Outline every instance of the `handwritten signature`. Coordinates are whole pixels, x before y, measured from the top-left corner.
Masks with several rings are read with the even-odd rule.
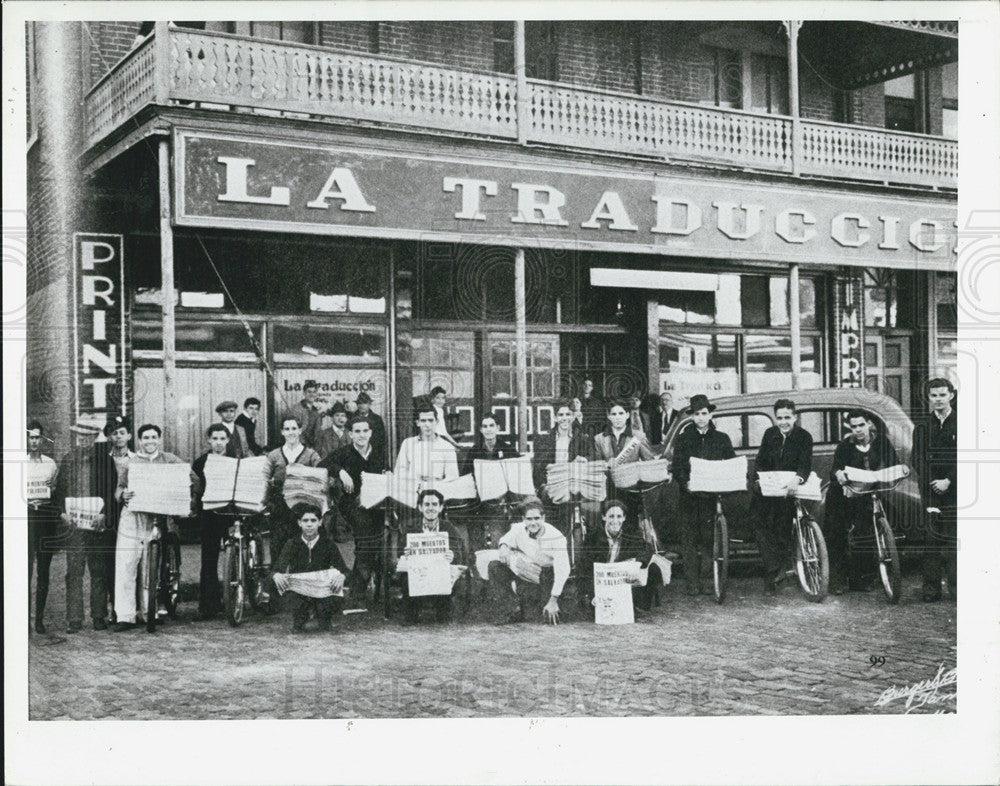
[[[942,663],[933,679],[923,680],[914,684],[901,687],[894,685],[884,690],[874,704],[875,707],[885,706],[896,700],[905,698],[906,715],[925,706],[937,708],[941,704],[957,701],[957,690],[953,689],[949,692],[940,690],[948,687],[957,685],[957,667],[946,671]],[[946,710],[938,709],[939,713]]]

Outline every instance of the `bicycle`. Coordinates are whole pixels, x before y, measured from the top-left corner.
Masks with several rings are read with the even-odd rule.
[[[801,498],[795,493],[791,493],[794,503],[792,511],[791,524],[796,545],[795,552],[795,571],[801,587],[809,600],[813,602],[822,602],[828,593],[829,585],[829,558],[824,536],[819,525],[806,509]],[[765,498],[785,497],[789,494],[782,479],[776,480],[772,477],[782,473],[759,473],[757,486]]]
[[[901,476],[889,481],[880,480],[873,483],[847,480],[844,485],[845,492],[849,492],[848,496],[870,496],[872,503],[872,518],[873,536],[878,563],[878,570],[885,597],[890,604],[897,604],[901,596],[901,571],[895,537],[879,495],[894,488],[909,475],[909,470],[903,465]],[[854,532],[855,526],[851,525],[848,535]]]
[[[167,532],[163,531],[164,524],[157,522],[154,526],[145,547],[140,588],[142,602],[141,607],[144,614],[146,630],[151,633],[155,632],[161,603],[167,615],[172,619],[176,618],[180,589],[180,544],[177,534],[171,531],[169,521],[166,525]]]
[[[223,541],[223,603],[226,616],[231,626],[236,627],[241,624],[247,599],[255,611],[271,612],[271,603],[264,586],[270,567],[268,543],[264,539],[270,533],[244,523],[243,516],[235,515],[233,523]]]
[[[801,499],[796,498],[792,522],[796,540],[795,569],[801,587],[809,600],[813,602],[822,602],[828,593],[829,583],[829,561],[827,547],[820,526],[805,509]]]
[[[722,503],[723,494],[728,492],[690,492],[692,496],[707,498],[715,497],[715,511],[711,514],[707,523],[712,527],[713,535],[712,566],[713,594],[716,601],[719,605],[724,602],[727,590],[728,580],[729,542],[728,525]],[[685,565],[685,571],[689,571],[689,566]]]

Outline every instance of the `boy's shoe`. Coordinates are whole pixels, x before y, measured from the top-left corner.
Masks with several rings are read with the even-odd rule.
[[[332,622],[330,618],[323,618],[318,620],[318,630],[322,632],[330,632],[332,629]]]
[[[96,631],[102,631],[108,629],[108,624],[104,618],[95,618],[92,623],[93,629]]]
[[[67,625],[66,634],[75,634],[81,631],[82,627],[81,623],[70,623]]]
[[[123,632],[132,630],[136,628],[137,624],[133,622],[117,622],[114,627],[114,632]]]

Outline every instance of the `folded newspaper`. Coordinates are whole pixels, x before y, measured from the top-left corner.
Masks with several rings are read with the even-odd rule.
[[[455,479],[442,479],[429,482],[422,482],[414,476],[386,472],[381,474],[371,473],[361,473],[360,505],[368,510],[389,498],[414,509],[417,503],[418,488],[433,488],[439,491],[446,500],[474,500],[477,496],[475,482],[471,473]]]
[[[768,472],[758,472],[761,494],[766,497],[783,497],[788,495],[788,487],[796,477],[796,473],[791,471],[772,471]],[[791,496],[801,499],[818,500],[822,498],[820,478],[815,472],[811,472],[805,482],[793,488]]]
[[[844,472],[849,482],[874,487],[880,484],[892,483],[906,477],[911,473],[906,465],[897,465],[877,470],[867,470],[848,466],[844,468]]]
[[[532,476],[532,469],[530,457],[521,455],[521,457],[496,460],[473,459],[473,473],[479,498],[484,501],[502,498],[508,491],[516,495],[525,496],[533,496],[535,492]]]
[[[666,480],[669,476],[669,464],[666,458],[646,461],[639,461],[615,466],[610,469],[610,474],[612,481],[617,488],[631,488],[637,485],[640,481],[648,483],[658,483]]]
[[[333,567],[325,570],[300,573],[285,574],[288,581],[287,591],[293,591],[301,595],[314,598],[323,598],[335,596],[343,597],[343,581],[338,591],[334,592],[332,588],[334,580],[338,578],[343,579],[343,574]]]
[[[556,503],[563,503],[569,501],[571,494],[578,493],[584,499],[594,501],[604,501],[607,492],[606,481],[607,462],[601,461],[592,461],[584,462],[574,461],[548,465],[546,472],[546,486],[549,497]]]
[[[300,464],[289,464],[286,468],[286,476],[283,488],[283,494],[286,505],[291,509],[296,503],[304,502],[316,505],[325,513],[327,509],[327,490],[328,472],[326,468],[312,467]]]
[[[705,460],[694,457],[690,458],[691,474],[689,484],[689,491],[694,492],[725,493],[746,490],[747,460],[745,456],[740,456],[735,458],[726,460]]]
[[[128,488],[135,494],[128,504],[131,511],[172,516],[190,516],[191,506],[191,486],[189,465],[182,463],[166,464],[132,460],[128,467]]]

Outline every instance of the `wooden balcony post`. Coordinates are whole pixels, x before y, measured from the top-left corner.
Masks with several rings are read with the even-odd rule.
[[[526,73],[525,23],[523,20],[515,21],[514,49],[515,61],[516,101],[515,105],[516,111],[516,120],[518,143],[522,145],[526,144],[528,133],[528,113]]]
[[[785,25],[788,36],[787,53],[788,65],[789,109],[792,119],[792,174],[797,177],[801,171],[801,160],[802,134],[799,101],[798,62],[797,37],[802,21],[786,21]]]
[[[167,105],[169,97],[171,84],[170,72],[170,54],[169,21],[156,21],[154,25],[154,66],[155,102],[159,105]]]
[[[789,271],[789,309],[791,350],[792,390],[801,390],[801,333],[800,312],[799,267],[798,263],[791,263]]]
[[[171,439],[176,439],[177,432],[176,369],[176,330],[174,292],[175,288],[173,240],[171,217],[169,163],[169,141],[161,138],[158,149],[159,220],[161,259],[161,291],[164,391],[164,418],[163,427],[165,434],[169,434]]]
[[[515,309],[516,325],[515,344],[518,411],[518,451],[523,454],[527,452],[527,409],[528,405],[527,390],[526,308],[526,290],[525,253],[522,248],[517,248],[515,259]]]

